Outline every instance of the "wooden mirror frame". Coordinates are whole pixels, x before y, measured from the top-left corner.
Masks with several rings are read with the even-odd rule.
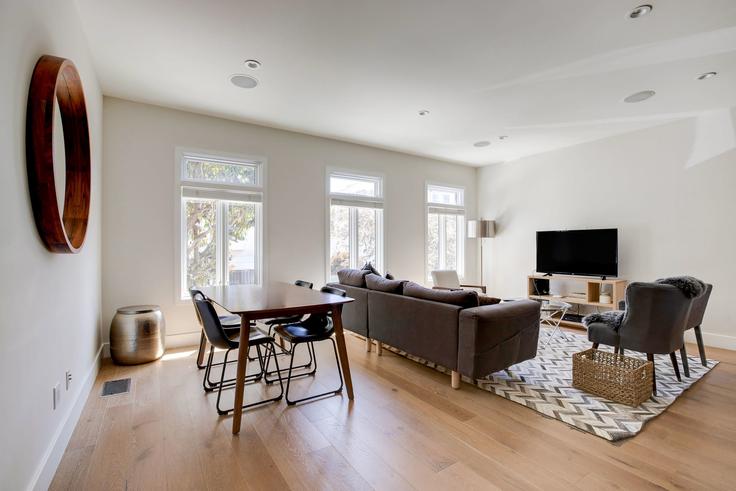
[[[26,160],[30,195],[36,226],[44,244],[49,251],[56,253],[78,253],[84,243],[89,218],[91,182],[89,133],[86,106],[81,80],[74,64],[68,59],[45,55],[40,57],[34,69],[28,96],[26,123]],[[53,141],[55,101],[58,102],[64,136],[66,168],[65,191],[63,213],[59,210],[54,176]]]

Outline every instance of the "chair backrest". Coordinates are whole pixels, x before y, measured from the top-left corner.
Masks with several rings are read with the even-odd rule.
[[[453,289],[459,289],[461,288],[457,271],[453,270],[436,270],[431,272],[433,286],[437,287]]]
[[[347,291],[334,287],[328,286],[324,286],[319,290],[323,293],[327,293],[344,297],[347,295]]]
[[[194,308],[196,316],[201,327],[202,325],[202,320],[198,311],[195,300],[205,300],[208,298],[201,291],[197,289],[191,288],[189,291],[190,295]]]
[[[686,329],[690,329],[695,327],[699,327],[702,323],[705,311],[712,291],[713,285],[711,284],[706,284],[706,289],[704,293],[698,297],[694,298],[692,304],[687,323]]]
[[[230,340],[225,333],[214,307],[210,301],[206,299],[199,299],[192,297],[206,336],[209,342],[215,347],[221,349],[232,349],[238,347],[238,342]]]
[[[296,280],[294,283],[294,285],[311,289],[313,288],[313,283],[311,282],[306,281],[302,280]]]
[[[691,306],[693,300],[687,297],[677,288],[671,285],[654,283],[635,282],[628,285],[626,292],[626,310],[619,332],[622,348],[645,353],[662,354],[670,353],[681,348],[683,344],[683,336]]]

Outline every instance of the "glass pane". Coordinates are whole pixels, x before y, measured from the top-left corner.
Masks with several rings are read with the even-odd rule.
[[[186,288],[208,286],[216,284],[217,278],[216,228],[217,216],[216,200],[185,200],[186,239]]]
[[[462,189],[433,186],[428,186],[427,193],[427,203],[446,204],[459,206],[463,206],[463,195],[464,193]]]
[[[349,207],[333,205],[330,208],[330,271],[332,278],[336,277],[337,271],[350,267],[350,246],[349,242],[350,228]]]
[[[378,195],[378,181],[375,179],[366,178],[362,179],[343,176],[330,176],[330,193],[350,194],[362,196],[377,197]]]
[[[228,280],[230,285],[253,284],[257,283],[256,258],[256,225],[257,205],[253,203],[246,203],[230,202],[226,204],[227,214],[228,254],[227,262]]]
[[[377,263],[377,238],[376,234],[377,228],[377,215],[381,210],[357,207],[356,209],[357,215],[357,226],[358,242],[357,246],[358,254],[358,259],[356,263],[359,267],[370,261],[376,268],[381,268]]]
[[[230,184],[238,184],[253,185],[257,184],[256,165],[239,164],[200,160],[191,159],[187,159],[185,167],[185,178],[192,180]]]
[[[445,222],[445,269],[452,270],[457,270],[458,263],[457,259],[457,234],[458,226],[457,228],[458,217],[453,215],[443,215],[442,218]]]
[[[440,269],[439,254],[439,221],[440,215],[436,214],[428,214],[428,224],[427,247],[427,270],[428,279],[431,279],[431,271]]]

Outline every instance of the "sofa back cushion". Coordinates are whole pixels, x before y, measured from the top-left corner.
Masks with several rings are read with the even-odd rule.
[[[342,269],[337,272],[338,278],[339,283],[343,285],[366,288],[366,282],[365,277],[371,272],[367,270],[347,269]]]
[[[426,288],[413,282],[407,282],[404,286],[403,295],[411,297],[459,306],[465,308],[478,307],[479,301],[477,292],[470,290],[443,290]]]
[[[403,291],[403,287],[406,281],[398,280],[390,280],[375,274],[369,274],[365,277],[367,288],[369,289],[388,293],[392,293],[401,295]]]

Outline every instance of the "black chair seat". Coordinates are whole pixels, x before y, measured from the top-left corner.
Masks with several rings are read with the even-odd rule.
[[[227,329],[231,329],[235,328],[239,329],[241,324],[241,320],[239,316],[235,315],[222,315],[218,316],[221,324],[223,328]]]
[[[286,324],[292,324],[301,321],[303,316],[300,315],[298,316],[281,317],[270,319],[264,320],[263,323],[269,326],[272,326]]]
[[[290,324],[276,327],[276,332],[288,342],[298,344],[298,343],[320,341],[328,339],[333,334],[334,330],[331,322],[324,325],[316,326],[311,326],[305,323]]]
[[[249,335],[249,346],[262,345],[260,344],[272,343],[274,342],[274,338],[265,334],[253,327],[251,327]],[[226,330],[226,333],[230,341],[235,344],[234,349],[239,345],[240,331],[239,329],[235,330]]]

